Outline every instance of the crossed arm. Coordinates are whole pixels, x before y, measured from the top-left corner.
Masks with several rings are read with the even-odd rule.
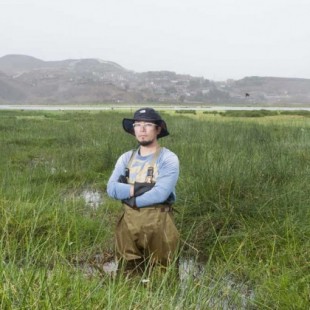
[[[158,165],[158,176],[156,180],[156,184],[148,190],[142,193],[143,194],[137,192],[137,185],[135,194],[134,184],[128,184],[119,182],[120,175],[124,175],[126,167],[131,155],[131,152],[127,152],[118,159],[113,172],[108,182],[107,188],[107,192],[109,196],[115,199],[122,200],[131,199],[129,198],[135,197],[135,205],[138,207],[144,207],[155,204],[161,203],[167,200],[172,195],[175,200],[175,188],[179,174],[179,162],[177,156],[171,152],[163,158],[159,158],[157,165]]]

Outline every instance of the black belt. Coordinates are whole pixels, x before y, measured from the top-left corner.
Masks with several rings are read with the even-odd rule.
[[[135,210],[140,211],[140,209],[160,209],[161,212],[172,212],[174,210],[172,206],[170,205],[157,205],[159,206],[154,205],[149,207],[140,207],[142,208],[135,207],[131,207],[127,205],[129,207]]]

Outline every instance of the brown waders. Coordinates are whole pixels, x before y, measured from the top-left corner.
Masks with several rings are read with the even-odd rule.
[[[156,263],[166,266],[173,260],[173,256],[177,249],[179,238],[179,234],[175,226],[172,211],[172,207],[166,204],[152,205],[142,208],[132,208],[124,204],[124,213],[120,219],[116,228],[116,248],[121,258],[127,261],[142,261],[146,260],[152,265]],[[160,152],[159,148],[150,163],[146,165],[138,172],[135,166],[134,152],[128,164],[126,173],[127,175],[128,183],[143,182],[154,183],[155,176],[158,172],[156,162]],[[135,180],[131,180],[129,176],[129,170],[137,173]]]
[[[151,264],[158,263],[166,267],[172,260],[178,246],[179,234],[175,226],[170,206],[158,205],[153,207],[141,208],[137,210],[124,205],[125,210],[123,215],[119,221],[116,230],[116,244],[117,250],[121,257],[127,261],[148,259]]]

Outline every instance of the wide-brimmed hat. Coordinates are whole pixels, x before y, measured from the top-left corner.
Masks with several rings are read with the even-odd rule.
[[[169,132],[168,132],[166,123],[156,111],[152,108],[141,108],[135,112],[133,117],[132,119],[124,118],[122,123],[125,131],[133,135],[135,135],[134,131],[133,124],[137,121],[151,122],[156,124],[161,127],[161,130],[157,137],[157,138],[161,138],[169,135]]]

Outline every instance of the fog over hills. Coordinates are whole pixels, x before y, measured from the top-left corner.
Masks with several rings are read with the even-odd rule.
[[[265,105],[301,105],[310,106],[310,79],[271,77],[246,77],[240,80],[213,81],[200,77],[195,77],[168,71],[155,71],[138,73],[124,68],[120,65],[114,62],[97,59],[71,59],[60,61],[45,61],[24,55],[8,55],[0,58],[0,104],[53,104],[78,103],[82,104],[97,103],[147,103],[158,102],[178,104],[184,103],[189,104],[198,104]]]

